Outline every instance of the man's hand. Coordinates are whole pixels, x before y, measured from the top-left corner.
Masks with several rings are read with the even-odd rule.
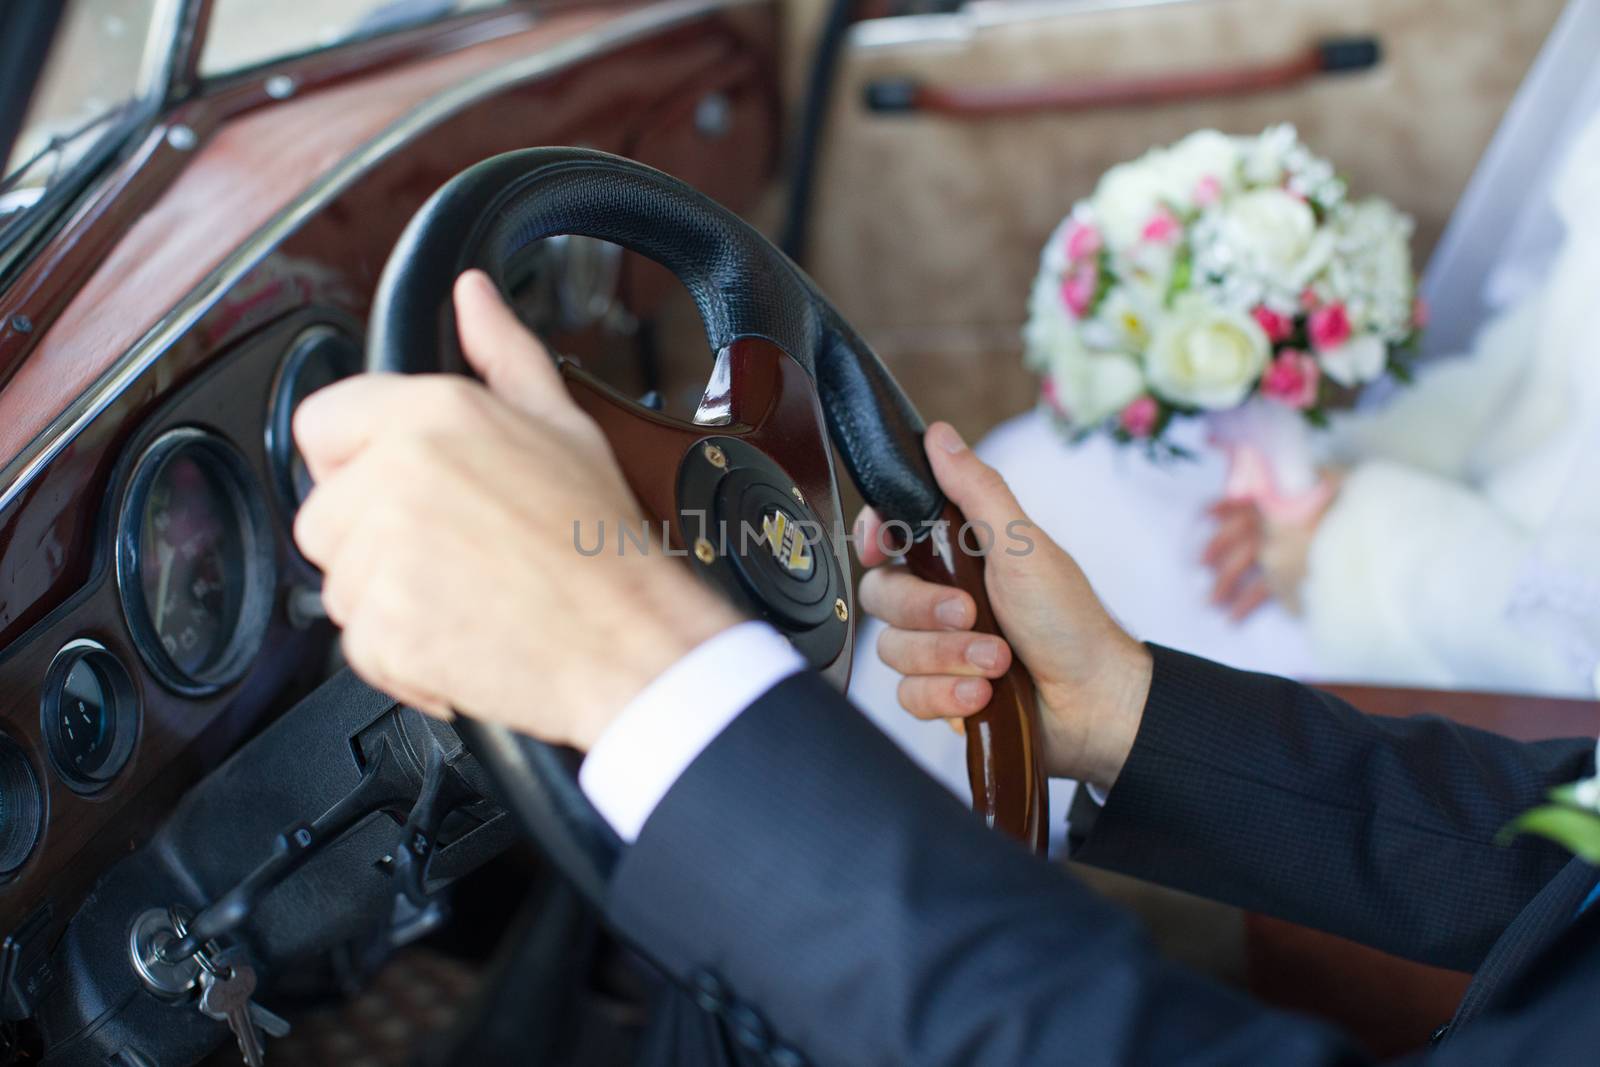
[[[458,281],[454,294],[463,352],[489,388],[461,377],[366,375],[331,386],[303,402],[294,419],[295,438],[317,484],[295,521],[295,537],[306,557],[325,571],[324,601],[331,619],[342,627],[345,653],[358,675],[397,698],[439,716],[456,711],[510,726],[549,741],[587,749],[621,708],[658,674],[711,635],[739,621],[734,610],[658,550],[647,555],[631,544],[619,554],[618,523],[639,527],[642,517],[600,430],[572,401],[543,346],[521,326],[486,275],[471,271]],[[578,552],[576,522],[590,552],[604,522],[604,551],[589,556]]]
[[[1073,559],[1030,523],[1026,531],[1031,551],[1001,535],[985,561],[986,586],[996,618],[1010,642],[971,632],[977,607],[965,592],[920,580],[899,567],[876,567],[861,583],[862,607],[889,623],[878,644],[881,659],[906,676],[899,688],[900,701],[912,714],[922,718],[960,718],[981,710],[992,696],[989,681],[1006,673],[1014,650],[1035,681],[1041,702],[1045,767],[1050,776],[1078,778],[1108,787],[1114,782],[1132,746],[1149,689],[1152,666],[1150,654],[1108,615]],[[952,427],[938,422],[929,428],[925,448],[942,491],[972,520],[1000,533],[1027,519],[1000,475],[971,452]],[[864,565],[884,563],[877,516],[868,509],[858,521],[857,538]]]

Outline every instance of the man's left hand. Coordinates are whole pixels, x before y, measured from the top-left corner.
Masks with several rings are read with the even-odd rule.
[[[301,552],[325,572],[323,599],[330,618],[343,628],[344,652],[358,675],[397,698],[438,716],[456,711],[510,726],[548,741],[586,749],[641,688],[702,641],[739,620],[736,612],[675,561],[632,545],[619,553],[618,525],[644,521],[600,429],[570,398],[553,360],[504,303],[493,283],[478,271],[457,281],[455,300],[463,352],[488,387],[463,377],[366,375],[331,386],[304,401],[294,418],[295,439],[317,484],[294,523]],[[604,522],[605,550],[589,556],[578,551],[578,524],[589,551]]]

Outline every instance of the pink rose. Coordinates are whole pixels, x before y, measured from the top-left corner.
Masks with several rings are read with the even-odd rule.
[[[1302,290],[1299,298],[1302,308],[1308,311],[1313,310],[1319,306],[1320,300],[1313,288],[1308,287]]]
[[[1196,205],[1203,207],[1215,205],[1221,200],[1223,189],[1221,183],[1218,178],[1212,175],[1206,175],[1197,182],[1192,194],[1193,199]]]
[[[1277,343],[1287,340],[1293,333],[1294,326],[1292,317],[1279,314],[1263,306],[1259,306],[1251,313],[1271,342]]]
[[[1098,270],[1092,260],[1077,265],[1063,276],[1061,287],[1061,296],[1064,304],[1075,318],[1083,318],[1092,304],[1098,285]]]
[[[1098,229],[1091,224],[1075,220],[1069,228],[1065,236],[1065,251],[1069,260],[1075,262],[1095,257],[1104,245]]]
[[[1427,302],[1419,295],[1414,298],[1411,324],[1414,329],[1420,330],[1426,327],[1430,320],[1431,310]]]
[[[1070,416],[1060,401],[1058,390],[1052,376],[1045,375],[1041,381],[1041,397],[1050,408],[1057,414],[1065,418]]]
[[[1119,427],[1135,438],[1149,437],[1155,430],[1160,414],[1159,406],[1152,396],[1146,394],[1138,397],[1128,403],[1122,410],[1119,416]]]
[[[1299,350],[1286,349],[1268,365],[1261,382],[1261,391],[1268,398],[1301,411],[1311,407],[1316,403],[1320,373],[1315,357]]]
[[[1182,234],[1182,223],[1165,207],[1157,209],[1146,223],[1141,233],[1141,239],[1154,243],[1172,243]]]
[[[1342,304],[1335,303],[1318,308],[1311,313],[1308,324],[1308,331],[1313,345],[1320,350],[1327,350],[1337,348],[1350,338],[1352,331],[1345,309]]]

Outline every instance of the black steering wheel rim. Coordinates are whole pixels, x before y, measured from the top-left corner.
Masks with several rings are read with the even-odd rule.
[[[519,255],[541,239],[561,235],[587,236],[614,243],[660,263],[678,277],[695,301],[714,352],[744,337],[770,340],[800,364],[814,379],[833,441],[863,496],[887,519],[899,519],[916,528],[939,515],[944,502],[922,450],[923,421],[884,365],[800,269],[748,223],[692,187],[642,164],[603,152],[574,148],[533,148],[502,154],[468,168],[436,192],[411,220],[388,260],[374,300],[367,343],[368,370],[413,373],[463,370],[450,298],[452,284],[462,271],[479,267],[504,288]]]
[[[751,336],[775,343],[813,378],[833,441],[864,496],[887,519],[899,519],[915,530],[941,514],[944,504],[922,449],[923,421],[890,374],[799,268],[744,221],[689,186],[642,164],[600,152],[571,148],[534,148],[493,157],[457,175],[430,198],[408,224],[385,266],[373,304],[366,348],[369,371],[412,373],[463,371],[450,293],[458,274],[476,266],[504,289],[521,255],[539,239],[573,234],[610,241],[657,261],[677,275],[696,301],[714,352]],[[606,886],[620,851],[620,840],[576,785],[567,753],[525,735],[463,716],[456,726],[498,789],[501,800],[582,894],[602,910]]]

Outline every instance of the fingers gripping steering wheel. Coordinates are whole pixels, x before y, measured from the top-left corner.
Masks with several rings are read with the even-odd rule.
[[[694,297],[717,361],[694,421],[671,418],[630,401],[568,361],[560,367],[573,398],[600,424],[642,509],[696,570],[748,613],[769,620],[841,688],[848,678],[854,614],[830,438],[869,505],[912,535],[905,558],[922,577],[963,588],[978,602],[978,629],[998,633],[983,584],[983,558],[962,552],[956,544],[963,519],[942,497],[925,458],[922,420],[880,361],[801,271],[753,228],[705,196],[666,174],[615,156],[571,148],[536,148],[497,156],[465,170],[436,192],[411,220],[388,260],[371,310],[368,370],[406,373],[464,371],[451,304],[452,282],[466,268],[481,267],[504,289],[536,242],[555,235],[583,235],[625,246],[673,270]],[[496,781],[509,808],[579,888],[598,903],[617,850],[615,836],[578,790],[565,759],[548,745],[505,729],[461,719],[462,735]],[[988,822],[1043,850],[1047,819],[1032,686],[1016,664],[996,685],[989,708],[968,721],[967,754],[975,808]]]

